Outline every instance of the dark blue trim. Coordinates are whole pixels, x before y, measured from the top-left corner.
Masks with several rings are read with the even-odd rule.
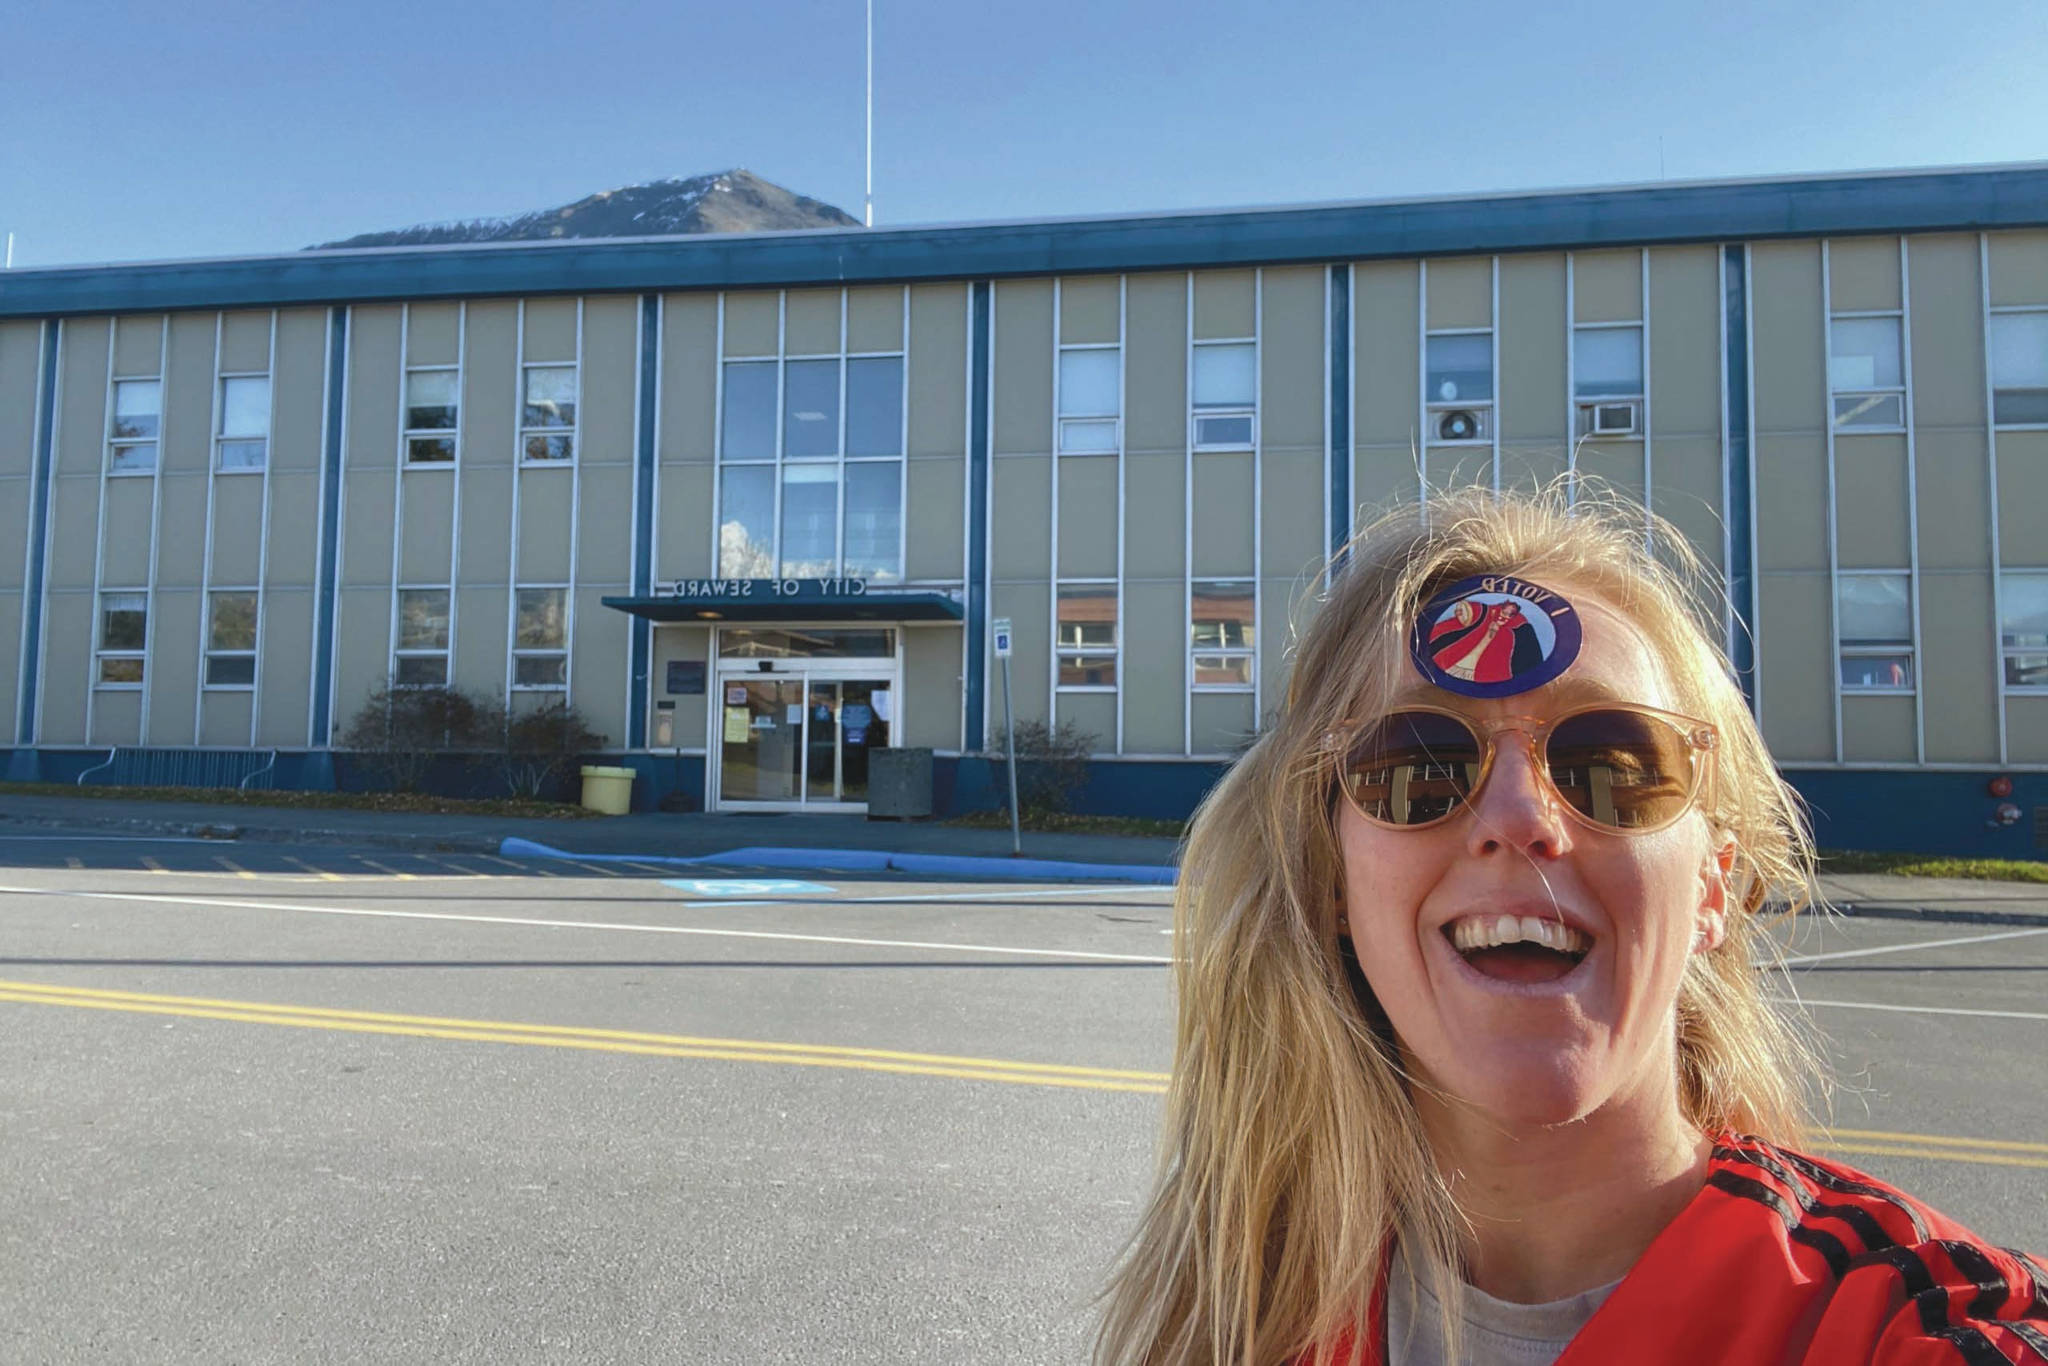
[[[343,494],[342,465],[343,418],[346,402],[348,310],[340,306],[330,310],[328,373],[322,459],[322,491],[315,629],[315,660],[312,715],[308,743],[319,748],[330,744],[341,504]]]
[[[968,546],[963,747],[970,751],[982,749],[986,736],[987,643],[989,595],[988,580],[988,514],[991,473],[989,443],[992,285],[978,280],[970,289],[970,382],[967,541]]]
[[[0,281],[0,317],[549,293],[635,292],[1049,275],[1853,234],[1990,229],[2048,224],[2048,165],[2026,166],[1342,204],[1309,207],[897,229],[857,229],[624,240],[329,251],[247,259],[10,271]]]
[[[40,652],[52,474],[58,347],[60,324],[53,320],[42,324],[29,531],[30,550],[24,606],[19,700],[16,744],[31,745],[34,741],[40,674]]]
[[[644,294],[640,300],[639,379],[635,487],[632,593],[643,598],[651,592],[656,450],[655,436],[660,314],[657,296]],[[637,614],[630,624],[631,635],[627,748],[638,749],[645,745],[651,647],[651,623]]]
[[[1329,267],[1329,427],[1327,461],[1330,497],[1329,549],[1334,556],[1351,538],[1353,514],[1351,484],[1353,453],[1351,435],[1352,364],[1351,359],[1350,266],[1341,264]]]
[[[762,591],[744,596],[709,594],[654,594],[643,596],[604,596],[601,604],[650,621],[700,623],[704,621],[748,622],[787,621],[835,622],[960,621],[964,612],[956,596],[944,591],[881,591],[859,594],[796,594],[779,599],[767,588],[775,580],[726,580],[729,584],[761,585]]]
[[[1747,313],[1746,248],[1738,244],[1723,247],[1724,278],[1727,462],[1728,507],[1724,510],[1729,534],[1728,595],[1735,621],[1730,657],[1746,700],[1755,708],[1754,626],[1756,615],[1752,526],[1752,454],[1749,405],[1750,366]]]

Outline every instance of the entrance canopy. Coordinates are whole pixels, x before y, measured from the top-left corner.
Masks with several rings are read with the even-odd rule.
[[[965,615],[962,603],[947,592],[934,590],[870,589],[864,580],[849,578],[729,579],[682,579],[649,596],[604,596],[604,605],[656,622],[871,621],[959,621]]]

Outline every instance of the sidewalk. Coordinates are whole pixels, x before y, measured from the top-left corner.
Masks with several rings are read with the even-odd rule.
[[[1012,837],[1006,829],[974,829],[928,822],[871,821],[857,815],[726,815],[647,813],[599,819],[561,820],[54,797],[0,795],[0,825],[27,834],[40,827],[299,843],[341,844],[427,852],[498,854],[507,839],[522,840],[578,856],[697,858],[743,849],[761,855],[756,867],[806,867],[801,853],[780,858],[777,851],[840,850],[1008,861]],[[1822,876],[1822,891],[1836,908],[1853,915],[2048,926],[2048,884],[1841,874]],[[1177,845],[1172,839],[1026,831],[1022,852],[1030,860],[1143,868],[1173,864]],[[1001,866],[989,866],[980,876],[1002,877]]]

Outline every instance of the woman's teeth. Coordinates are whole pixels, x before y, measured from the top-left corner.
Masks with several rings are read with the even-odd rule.
[[[1564,954],[1582,957],[1591,947],[1592,940],[1586,934],[1560,922],[1525,916],[1500,915],[1468,917],[1458,920],[1447,928],[1454,947],[1462,954],[1517,943],[1530,943]]]

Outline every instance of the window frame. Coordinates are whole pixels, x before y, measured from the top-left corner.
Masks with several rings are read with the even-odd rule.
[[[2039,683],[2013,682],[2007,676],[2012,661],[2022,658],[2048,658],[2048,646],[2007,645],[2006,621],[2003,616],[2009,585],[2015,579],[2036,580],[2048,591],[2048,566],[2040,567],[2002,568],[1998,570],[1998,588],[2001,616],[1995,625],[1999,655],[1999,678],[2002,691],[2005,695],[2030,696],[2048,695],[2048,670]]]
[[[253,692],[256,687],[256,672],[261,636],[262,593],[258,587],[209,587],[206,592],[205,611],[205,633],[202,638],[201,691],[217,692]],[[216,600],[223,595],[245,595],[253,600],[251,645],[246,649],[217,647],[214,643],[214,629],[216,621]],[[217,659],[244,659],[250,660],[250,681],[246,683],[217,683],[212,680],[212,664]]]
[[[1454,448],[1492,448],[1500,382],[1496,326],[1424,329],[1419,371],[1424,400],[1423,446]],[[1436,339],[1462,336],[1484,337],[1488,343],[1488,396],[1482,399],[1443,399],[1432,394],[1429,387],[1429,341]],[[1480,432],[1471,438],[1447,439],[1436,436],[1437,420],[1442,413],[1474,410],[1481,414]]]
[[[453,642],[455,630],[455,593],[451,584],[401,584],[395,587],[392,602],[392,650],[390,664],[390,686],[394,689],[450,687]],[[444,643],[435,647],[408,646],[403,643],[404,603],[405,593],[439,592],[447,599]],[[401,680],[400,660],[438,658],[442,661],[441,679],[436,683],[408,682]]]
[[[1119,691],[1123,675],[1122,584],[1114,578],[1059,579],[1054,585],[1052,608],[1052,672],[1055,692],[1113,694]],[[1103,590],[1108,592],[1090,591],[1089,597],[1107,597],[1114,609],[1110,624],[1111,640],[1109,645],[1065,644],[1061,637],[1061,604],[1063,591],[1070,589]],[[1112,661],[1113,675],[1109,682],[1071,683],[1061,681],[1062,672],[1071,660],[1078,668],[1080,660],[1106,658]]]
[[[581,359],[571,361],[521,361],[517,394],[518,420],[515,441],[515,462],[519,467],[574,468],[581,453],[580,428],[582,413],[581,378]],[[540,370],[567,370],[571,375],[574,394],[572,401],[574,415],[570,423],[559,425],[529,425],[525,417],[530,406],[528,385],[534,372]],[[562,439],[568,442],[568,453],[560,457],[533,457],[528,454],[528,441],[537,437],[545,440]]]
[[[1828,392],[1829,430],[1837,437],[1848,435],[1895,435],[1907,432],[1910,409],[1907,392],[1911,373],[1904,311],[1891,309],[1833,311],[1828,314],[1826,333],[1826,375]],[[1838,388],[1835,383],[1834,367],[1837,358],[1834,345],[1835,325],[1839,322],[1874,321],[1890,321],[1897,326],[1899,381],[1898,385],[1876,385]],[[1873,400],[1896,399],[1899,414],[1897,423],[1876,424],[1870,423],[1844,424],[1840,415],[1840,400],[1858,398]]]
[[[568,583],[523,583],[515,586],[513,592],[513,618],[510,654],[512,663],[508,675],[508,689],[513,692],[554,693],[567,694],[569,687],[569,649],[572,630],[571,618],[573,594]],[[527,646],[520,644],[521,593],[553,592],[561,595],[561,642],[559,646]],[[558,660],[561,665],[561,682],[523,683],[519,681],[519,663],[525,659]]]
[[[1259,439],[1258,384],[1260,372],[1260,359],[1257,336],[1247,337],[1191,339],[1189,363],[1189,448],[1194,451],[1240,451],[1257,449]],[[1253,378],[1253,392],[1250,404],[1204,404],[1199,401],[1197,379],[1200,368],[1196,361],[1200,351],[1206,348],[1232,348],[1241,347],[1250,352]],[[1205,441],[1200,438],[1204,419],[1222,419],[1243,418],[1249,421],[1249,433],[1245,441]]]
[[[462,368],[459,363],[408,365],[403,368],[400,390],[401,426],[400,440],[401,462],[405,468],[434,469],[453,469],[460,465],[463,407]],[[454,424],[447,428],[417,428],[410,425],[413,405],[410,400],[411,377],[422,373],[446,373],[454,379]],[[451,451],[447,459],[416,459],[413,453],[415,441],[446,440]]]
[[[1198,578],[1189,580],[1188,612],[1189,624],[1187,680],[1192,693],[1249,695],[1256,692],[1258,675],[1258,595],[1256,578]],[[1203,593],[1204,586],[1215,587],[1242,585],[1251,603],[1251,618],[1248,626],[1247,643],[1239,646],[1202,646],[1196,638],[1195,602]],[[1201,659],[1241,659],[1247,660],[1247,677],[1243,682],[1205,683],[1197,680],[1197,661]]]
[[[275,394],[271,371],[223,371],[216,376],[215,413],[212,468],[214,473],[225,475],[262,475],[268,472],[268,456],[274,422]],[[230,433],[223,430],[228,419],[227,393],[230,382],[262,379],[265,385],[265,418],[262,433]],[[260,460],[258,464],[229,466],[223,463],[225,450],[229,445],[260,445]]]
[[[104,469],[107,478],[154,477],[161,466],[163,431],[163,378],[160,372],[157,376],[122,376],[109,378],[106,404]],[[152,434],[147,437],[125,438],[117,434],[120,387],[125,384],[150,384],[156,386],[156,404],[153,416],[155,424]],[[148,447],[152,452],[148,466],[124,466],[119,463],[122,452],[135,450]]]
[[[1059,457],[1120,457],[1124,450],[1124,389],[1126,381],[1123,341],[1102,343],[1059,343],[1056,349],[1054,369],[1054,454]],[[1067,398],[1064,381],[1065,356],[1082,352],[1109,352],[1114,357],[1116,397],[1112,411],[1104,413],[1069,413],[1066,409]],[[1105,426],[1109,429],[1110,443],[1105,447],[1068,447],[1069,430],[1092,429]]]
[[[1915,696],[1919,691],[1920,672],[1917,640],[1914,636],[1916,584],[1910,567],[1881,569],[1844,569],[1836,571],[1833,610],[1837,661],[1835,675],[1837,692],[1844,696]],[[1903,579],[1906,585],[1907,637],[1902,641],[1874,641],[1856,644],[1848,643],[1841,634],[1842,583],[1859,578]],[[1874,685],[1849,683],[1843,676],[1843,665],[1851,658],[1885,658],[1899,656],[1905,659],[1910,681],[1902,685]]]
[[[102,588],[97,591],[94,636],[92,686],[94,690],[127,691],[139,692],[146,687],[148,680],[147,662],[151,592],[147,586],[124,588]],[[107,624],[111,599],[139,599],[143,623],[143,645],[139,648],[106,646]],[[106,663],[132,660],[139,666],[138,678],[110,680],[105,677]],[[133,611],[138,609],[125,607],[119,610]]]
[[[1641,319],[1572,323],[1569,344],[1572,349],[1568,382],[1574,417],[1574,441],[1642,441],[1645,437],[1645,419],[1649,365],[1647,323]],[[1579,392],[1582,372],[1578,352],[1579,337],[1584,333],[1632,331],[1637,334],[1637,374],[1640,381],[1635,390],[1608,395],[1590,395]],[[1630,404],[1635,412],[1635,430],[1627,433],[1595,432],[1592,418],[1599,407]]]
[[[1986,388],[1990,400],[1989,425],[1996,431],[2048,431],[2048,417],[2038,421],[2001,422],[1996,419],[1999,393],[2024,393],[2037,391],[2026,389],[1999,389],[1992,366],[1991,341],[1992,324],[1997,318],[2007,316],[2039,316],[2048,326],[2048,304],[2027,304],[2023,305],[1993,305],[1988,307],[1985,332],[1986,352]]]

